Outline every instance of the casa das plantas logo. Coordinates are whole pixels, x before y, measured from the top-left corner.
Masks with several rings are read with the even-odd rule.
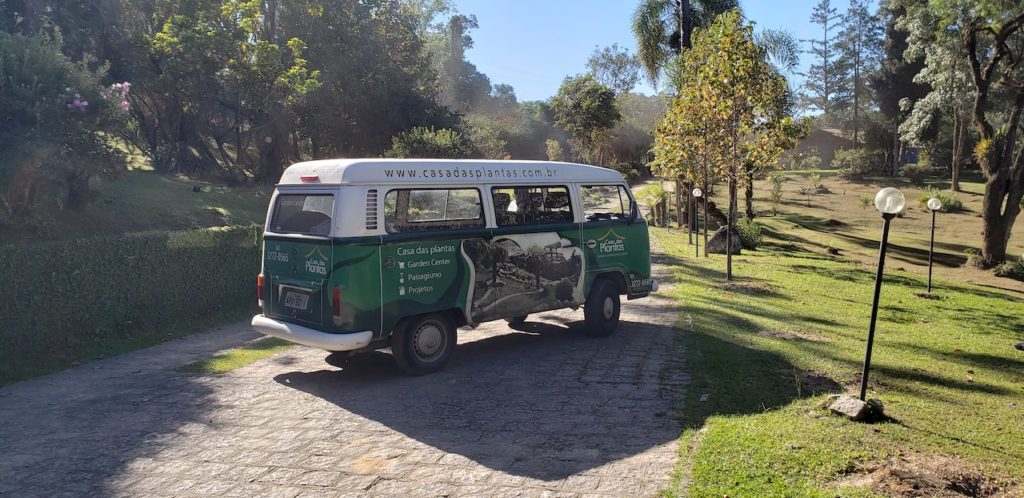
[[[612,229],[609,229],[607,233],[596,239],[591,239],[586,241],[586,246],[591,249],[596,249],[600,255],[609,255],[624,254],[626,250],[625,241],[625,237],[618,234]]]
[[[322,275],[327,275],[327,258],[323,253],[319,247],[316,247],[305,255],[305,268],[307,272]]]

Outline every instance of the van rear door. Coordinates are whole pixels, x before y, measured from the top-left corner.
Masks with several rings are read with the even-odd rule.
[[[332,328],[332,302],[327,287],[333,263],[332,234],[335,216],[336,192],[294,192],[282,191],[276,195],[268,219],[264,241],[264,249],[265,315],[271,317],[315,327],[321,329]]]

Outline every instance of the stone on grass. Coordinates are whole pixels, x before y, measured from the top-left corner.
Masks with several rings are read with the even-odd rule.
[[[1015,347],[1017,350],[1024,351],[1024,341],[1023,341],[1016,343]]]
[[[844,416],[854,421],[870,422],[882,419],[884,409],[882,402],[876,399],[870,399],[866,402],[851,396],[839,396],[828,407],[831,412],[838,415]]]
[[[730,227],[724,226],[717,229],[708,241],[705,249],[708,254],[726,254],[727,238],[726,230]],[[736,255],[741,254],[741,243],[738,231],[734,229],[732,231],[732,254]]]

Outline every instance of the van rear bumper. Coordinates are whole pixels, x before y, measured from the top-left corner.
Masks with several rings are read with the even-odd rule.
[[[347,333],[329,333],[294,324],[268,318],[263,315],[255,315],[251,323],[254,329],[264,334],[276,337],[292,342],[329,351],[348,351],[360,349],[369,345],[373,336],[372,331],[367,331]]]

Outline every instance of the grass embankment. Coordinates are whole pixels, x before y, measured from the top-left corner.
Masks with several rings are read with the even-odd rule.
[[[281,339],[266,337],[251,342],[241,347],[229,350],[223,353],[218,354],[211,358],[190,363],[177,369],[184,372],[220,374],[226,373],[259,360],[270,356],[295,345]]]
[[[677,479],[688,483],[693,496],[858,496],[901,494],[901,485],[912,491],[915,482],[925,495],[945,493],[959,486],[981,490],[1008,487],[1007,480],[1024,474],[1024,354],[1012,348],[1024,329],[1024,297],[1020,293],[938,280],[935,291],[942,299],[926,299],[916,296],[925,289],[924,277],[904,271],[888,270],[882,294],[868,395],[883,400],[891,421],[871,425],[854,423],[829,415],[822,407],[828,393],[858,390],[873,289],[874,267],[831,257],[791,241],[777,242],[735,258],[736,283],[725,285],[723,256],[694,258],[683,234],[652,228],[652,238],[673,269],[671,294],[682,304],[679,339],[686,345],[686,368],[692,376],[683,407],[684,430]]]

